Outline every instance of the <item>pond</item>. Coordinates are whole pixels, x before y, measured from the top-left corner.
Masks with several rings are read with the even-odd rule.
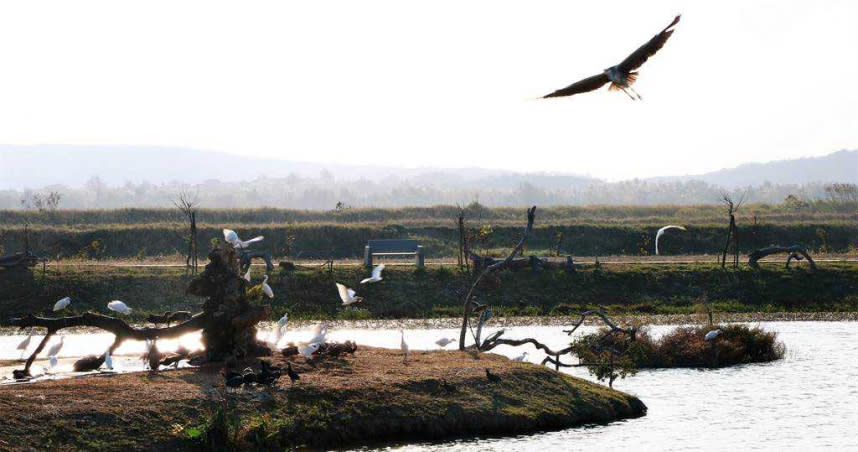
[[[547,450],[601,448],[632,448],[646,450],[742,449],[793,450],[827,447],[842,449],[858,449],[858,436],[853,429],[858,420],[858,322],[759,322],[764,329],[778,332],[787,349],[786,359],[774,363],[747,365],[711,370],[685,369],[645,370],[632,377],[615,381],[615,388],[638,396],[649,408],[647,416],[615,423],[505,438],[471,438],[446,442],[377,447],[362,450],[445,450],[502,451],[532,449]],[[102,352],[113,341],[110,334],[67,334],[58,366],[38,378],[60,378],[72,376],[71,365],[78,356]],[[363,345],[399,348],[399,329],[381,327],[373,329],[336,329],[329,333],[330,341],[354,340]],[[558,326],[518,326],[506,328],[505,338],[534,337],[552,347],[561,348],[570,341]],[[433,342],[443,336],[456,337],[455,329],[406,329],[405,334],[411,350],[438,349]],[[116,371],[134,371],[143,369],[139,356],[145,350],[142,343],[129,341],[118,350],[114,359]],[[14,348],[24,337],[20,336],[0,336],[0,377],[7,378],[22,364],[7,362],[21,356]],[[527,361],[538,363],[545,356],[531,347],[516,348],[501,346],[494,351],[507,356],[516,356],[524,350],[530,351]],[[160,350],[171,350],[180,344],[192,349],[201,347],[197,334],[186,336],[177,341],[159,341]],[[309,327],[286,333],[282,343],[310,338]],[[562,371],[584,378],[591,378],[583,368]],[[34,374],[48,367],[46,356],[34,365]],[[674,326],[655,326],[650,329],[656,337]],[[595,327],[581,327],[580,333],[592,332]],[[28,350],[37,346],[35,336]]]

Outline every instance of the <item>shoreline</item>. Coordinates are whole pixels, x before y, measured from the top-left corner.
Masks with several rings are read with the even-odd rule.
[[[461,325],[461,318],[447,317],[443,318],[413,319],[378,319],[356,320],[306,319],[290,320],[290,328],[297,329],[310,327],[320,323],[326,323],[329,327],[337,329],[458,329]],[[741,313],[713,313],[717,323],[791,322],[819,321],[824,322],[858,322],[858,312],[849,312],[763,312]],[[701,323],[704,316],[700,314],[641,314],[637,315],[617,314],[610,317],[620,324],[636,323],[644,325],[684,325]],[[578,321],[579,316],[514,316],[510,317],[494,317],[490,326],[497,328],[519,326],[567,326]],[[84,328],[66,328],[57,335],[90,333],[103,330]],[[0,330],[0,336],[21,334],[18,328],[3,326]],[[598,319],[587,318],[583,325],[602,325]],[[258,324],[263,328],[273,328],[274,322],[269,321]],[[145,324],[132,324],[137,328]]]

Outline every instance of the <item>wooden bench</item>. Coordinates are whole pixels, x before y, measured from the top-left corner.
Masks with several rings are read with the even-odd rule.
[[[365,264],[368,268],[373,266],[373,255],[415,255],[415,264],[419,267],[424,267],[424,255],[423,248],[416,240],[406,239],[377,239],[373,240],[369,240],[365,248]]]

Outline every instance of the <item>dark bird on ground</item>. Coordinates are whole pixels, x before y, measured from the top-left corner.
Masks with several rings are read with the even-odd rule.
[[[502,380],[501,379],[498,375],[492,374],[488,368],[485,369],[487,379],[491,382],[496,383],[500,382]]]
[[[560,97],[569,96],[595,90],[610,82],[609,90],[621,90],[633,100],[640,100],[641,96],[631,87],[638,77],[637,69],[663,47],[674,31],[672,28],[679,22],[681,16],[677,15],[669,25],[623,60],[621,63],[606,69],[601,73],[581,80],[545,96],[542,98]]]
[[[157,371],[159,367],[162,356],[158,349],[155,341],[151,341],[151,342],[147,340],[148,344],[147,351],[141,356],[141,360],[148,363],[150,370]]]
[[[256,382],[256,375],[251,368],[246,368],[243,372],[242,376],[243,378],[244,384],[248,385]]]
[[[288,363],[286,371],[288,376],[290,379],[292,384],[294,384],[296,380],[300,380],[300,375],[292,369],[291,362],[289,363]]]
[[[73,370],[76,372],[85,372],[97,370],[104,363],[105,359],[105,355],[90,355],[82,358],[76,361],[73,365]]]
[[[243,376],[239,375],[234,375],[234,376],[227,378],[225,383],[228,388],[235,388],[240,387],[243,383],[244,385],[244,380]]]

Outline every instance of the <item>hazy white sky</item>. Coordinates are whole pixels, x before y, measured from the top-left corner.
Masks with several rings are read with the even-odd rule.
[[[0,144],[114,144],[186,146],[240,154],[327,162],[450,167],[470,166],[583,173],[613,179],[702,172],[747,162],[816,155],[858,146],[858,95],[852,85],[858,78],[858,1],[634,1],[588,2],[428,1],[122,2],[3,2],[0,11]],[[670,22],[676,12],[684,16],[666,47],[643,66],[637,89],[645,100],[633,103],[621,93],[603,91],[562,99],[532,100],[614,64]]]

